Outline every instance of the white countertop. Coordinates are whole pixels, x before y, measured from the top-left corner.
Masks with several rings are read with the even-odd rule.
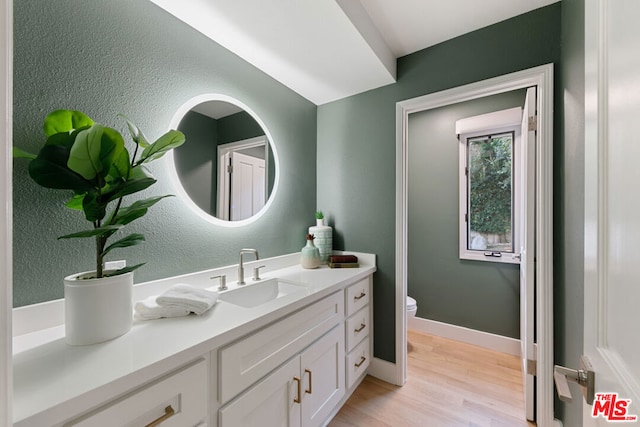
[[[375,255],[357,253],[361,267],[332,269],[325,266],[307,271],[297,264],[300,255],[295,254],[258,261],[268,266],[261,271],[262,279],[278,278],[305,285],[309,292],[288,295],[253,308],[244,308],[220,300],[204,315],[146,321],[134,320],[132,330],[123,336],[104,343],[77,347],[67,345],[64,340],[64,325],[55,325],[60,313],[45,315],[55,320],[48,327],[13,337],[14,394],[13,399],[14,424],[18,426],[50,424],[64,420],[80,410],[90,408],[115,397],[119,394],[189,362],[206,353],[293,312],[345,286],[366,277],[375,271]],[[227,274],[230,290],[238,286],[233,281],[236,265],[135,285],[134,299],[139,300],[159,293],[174,283],[181,282],[206,287],[212,284],[207,280],[211,275]],[[63,305],[59,300],[43,307],[23,307],[14,310],[14,318],[25,319],[37,316],[37,310],[59,311]],[[245,272],[252,272],[251,268],[256,262],[246,263]]]

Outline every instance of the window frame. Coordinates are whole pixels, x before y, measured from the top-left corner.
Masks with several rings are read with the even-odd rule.
[[[522,108],[518,107],[512,109],[497,111],[492,113],[461,119],[456,122],[456,131],[459,142],[459,258],[465,260],[516,264],[520,264],[520,236],[522,224],[521,204],[522,192],[522,169],[521,134]],[[469,164],[468,145],[468,140],[489,135],[497,135],[507,133],[513,133],[512,151],[512,198],[511,205],[512,227],[512,240],[513,252],[469,249],[468,209],[469,205],[469,178],[466,172]]]

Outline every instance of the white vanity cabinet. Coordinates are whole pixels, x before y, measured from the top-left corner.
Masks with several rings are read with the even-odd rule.
[[[370,337],[372,313],[370,301],[371,299],[371,277],[369,276],[346,288],[345,292],[346,322],[346,385],[347,389],[351,389],[366,371],[370,363],[372,354],[372,349]]]
[[[341,290],[261,330],[223,348],[219,352],[219,399],[223,405],[236,395],[241,395],[219,410],[219,427],[278,425],[294,425],[311,426],[320,425],[330,415],[345,394],[344,345],[344,294]],[[267,374],[265,378],[253,385],[250,385]]]
[[[260,427],[267,425],[296,426],[318,426],[323,424],[341,400],[345,392],[344,349],[344,329],[342,324],[338,324],[333,329],[289,361],[225,406],[219,412],[219,427],[251,426]]]
[[[219,350],[219,384],[218,391],[222,407],[218,413],[219,427],[281,425],[306,427],[323,425],[335,413],[367,371],[371,358],[371,275],[313,304]]]
[[[207,419],[208,396],[208,387],[207,380],[208,376],[207,361],[203,359],[199,359],[191,364],[152,383],[134,391],[115,401],[83,416],[62,424],[71,427],[119,426],[126,427],[149,426],[177,427],[203,426]]]
[[[326,424],[338,411],[366,373],[371,359],[371,283],[375,265],[375,255],[358,254],[362,267],[355,269],[331,269],[327,267],[311,270],[299,268],[299,253],[264,261],[271,276],[297,283],[307,289],[297,294],[284,294],[260,305],[246,307],[223,300],[204,315],[136,323],[129,333],[111,341],[90,346],[73,347],[64,345],[62,325],[56,325],[64,301],[13,310],[22,333],[14,337],[13,367],[14,371],[13,403],[14,425],[18,427],[112,427],[156,426],[163,427],[221,427],[282,425],[312,427]],[[206,280],[220,270],[209,271],[135,286],[136,301],[156,294],[177,281],[191,283],[201,276]],[[27,320],[48,318],[45,329],[32,328]],[[231,267],[219,269],[227,274]]]

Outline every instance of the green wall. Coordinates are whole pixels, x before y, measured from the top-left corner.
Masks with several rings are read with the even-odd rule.
[[[417,300],[418,307],[418,317],[457,325],[519,339],[519,265],[512,264],[465,260],[459,259],[459,144],[455,132],[455,122],[460,119],[524,105],[525,91],[519,90],[411,114],[409,118],[408,135],[408,231],[407,277],[408,294]]]
[[[217,167],[218,121],[194,111],[188,111],[178,126],[178,130],[184,133],[186,139],[189,143],[181,146],[174,150],[174,159],[176,170],[180,177],[185,190],[192,200],[205,211],[216,213],[217,181]],[[210,183],[210,185],[203,185],[203,183]]]
[[[395,362],[395,326],[394,321],[395,275],[395,106],[397,102],[426,94],[549,63],[558,63],[560,59],[560,2],[551,5],[403,57],[398,60],[397,83],[318,107],[317,155],[318,193],[318,207],[326,213],[335,230],[335,247],[377,254],[378,270],[374,277],[374,356]],[[458,295],[461,308],[473,309],[474,301],[466,295]],[[473,323],[484,324],[488,319],[477,319]]]
[[[561,83],[556,94],[557,108],[562,111],[562,120],[555,124],[562,132],[563,145],[554,151],[554,212],[554,334],[555,363],[575,368],[583,352],[584,296],[584,189],[585,161],[584,157],[585,101],[585,18],[585,5],[583,0],[562,0],[562,65],[558,72]],[[565,426],[582,426],[582,399],[574,399],[573,403],[565,403],[556,398],[555,406],[558,417],[563,420]]]
[[[218,143],[221,144],[228,143],[264,135],[264,132],[256,121],[246,112],[241,112],[219,119],[218,138]]]
[[[126,259],[130,265],[146,261],[147,265],[135,272],[137,282],[236,263],[239,248],[255,247],[264,258],[298,251],[303,244],[305,230],[311,223],[316,204],[316,106],[178,20],[148,1],[113,0],[88,3],[80,0],[14,0],[14,144],[33,152],[43,143],[42,122],[47,113],[58,108],[80,109],[95,119],[128,134],[117,113],[123,113],[140,126],[148,138],[156,138],[166,131],[174,114],[187,100],[204,93],[219,93],[234,97],[250,107],[263,121],[273,137],[279,159],[281,183],[270,210],[249,226],[230,229],[210,224],[188,210],[178,197],[165,199],[129,228],[131,232],[142,232],[148,240],[143,246],[115,251],[110,259]],[[93,246],[91,241],[57,241],[57,236],[84,229],[87,225],[80,215],[63,207],[67,195],[40,188],[27,177],[26,162],[17,159],[14,164],[14,306],[19,306],[63,297],[63,276],[93,268]],[[177,192],[169,177],[165,160],[151,164],[151,171],[159,182],[140,197]]]

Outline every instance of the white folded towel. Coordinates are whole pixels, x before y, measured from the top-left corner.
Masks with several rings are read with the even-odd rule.
[[[174,306],[159,306],[156,301],[157,296],[152,296],[140,301],[136,302],[134,306],[135,314],[135,318],[142,320],[150,320],[162,318],[178,317],[190,315],[191,311],[184,307],[176,305]]]
[[[184,284],[176,284],[156,298],[156,303],[162,307],[177,306],[186,309],[198,315],[202,314],[211,308],[216,302],[218,298],[218,293]]]

